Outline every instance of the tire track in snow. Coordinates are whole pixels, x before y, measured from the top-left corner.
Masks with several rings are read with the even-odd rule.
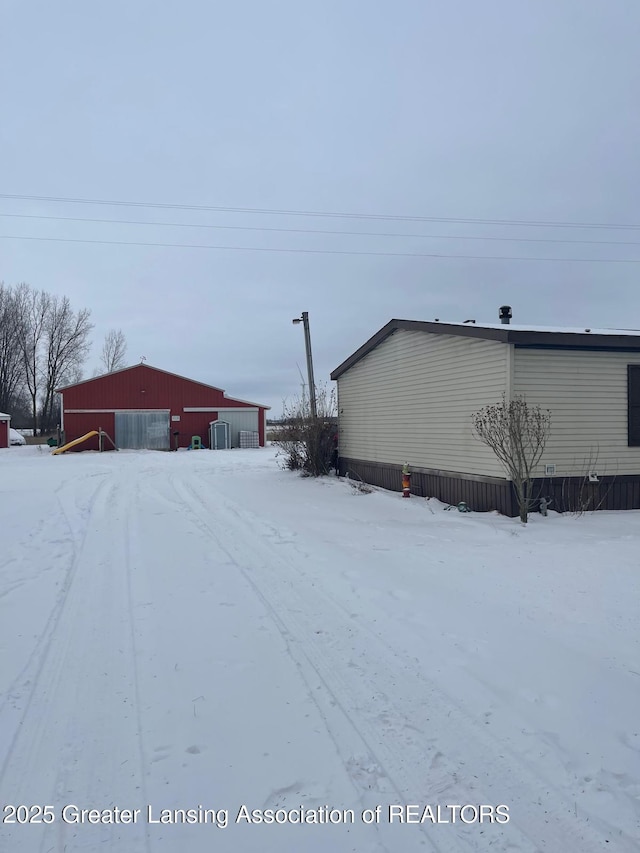
[[[60,769],[58,762],[50,750],[51,742],[48,731],[49,717],[55,715],[55,698],[71,648],[73,626],[82,603],[83,591],[80,581],[83,573],[82,559],[89,532],[88,524],[82,532],[79,544],[74,547],[74,553],[61,596],[30,659],[34,671],[25,684],[28,690],[20,718],[17,724],[0,772],[0,799],[3,803],[53,805]],[[12,826],[6,833],[15,840],[15,850],[47,850],[56,836],[57,845],[54,849],[63,849],[61,840],[64,828],[60,822],[49,826]],[[104,495],[109,485],[105,480],[97,489],[90,503],[89,511],[108,502]],[[18,694],[17,701],[23,698]]]
[[[149,827],[144,818],[147,801],[146,784],[147,765],[143,745],[132,594],[131,595],[132,541],[137,541],[131,527],[131,517],[137,506],[139,488],[136,480],[133,501],[128,496],[129,481],[116,480],[112,485],[105,517],[98,520],[100,560],[102,571],[97,580],[103,584],[95,600],[101,621],[98,631],[93,628],[93,635],[105,638],[111,643],[108,650],[114,657],[105,665],[103,674],[97,673],[97,688],[100,695],[98,720],[94,717],[92,729],[98,732],[110,732],[109,739],[89,739],[84,748],[75,750],[75,763],[66,765],[57,776],[58,801],[77,802],[83,796],[86,803],[99,808],[112,806],[141,808],[143,818],[132,834],[128,828],[100,827],[100,837],[96,839],[97,831],[93,826],[87,834],[92,837],[75,839],[75,844],[65,838],[63,851],[83,850],[97,851],[112,850],[118,853],[125,848],[128,853],[152,853]],[[78,719],[71,716],[68,721],[66,743],[75,743]],[[119,696],[126,708],[119,715],[112,699]],[[108,529],[110,554],[104,561],[104,536]],[[128,720],[125,733],[114,724],[120,715],[120,723]],[[85,704],[79,700],[80,720],[84,722]]]
[[[335,690],[334,678],[329,675],[327,664],[320,660],[320,656],[303,649],[297,640],[305,631],[299,628],[297,633],[291,630],[291,619],[281,618],[278,609],[254,581],[249,567],[245,566],[227,539],[222,539],[203,516],[199,498],[184,484],[176,482],[176,478],[171,474],[169,481],[174,497],[163,497],[174,508],[188,506],[190,522],[210,539],[240,572],[275,624],[284,642],[287,652],[308,689],[308,695],[314,703],[347,773],[360,798],[360,807],[370,807],[372,802],[403,802],[401,789],[384,767],[377,753],[384,751],[387,755],[387,763],[393,762],[393,747],[381,744],[374,750]],[[415,836],[403,838],[402,849],[407,852],[429,849],[438,853],[444,850],[431,836],[414,826]],[[376,826],[379,850],[391,853],[398,848],[397,826],[381,823]],[[472,850],[463,838],[458,850]],[[163,496],[159,488],[153,492],[156,498]],[[246,531],[242,531],[242,539],[246,540]],[[269,797],[268,807],[273,807]],[[343,684],[343,692],[349,688]],[[354,756],[354,744],[358,745]]]
[[[148,763],[145,752],[141,711],[140,681],[139,674],[139,658],[136,637],[133,595],[132,586],[132,569],[131,544],[134,539],[138,545],[137,537],[131,526],[131,507],[128,507],[124,514],[124,541],[126,545],[126,560],[125,564],[126,578],[126,594],[130,649],[134,681],[134,691],[137,737],[138,756],[143,806],[149,803],[146,782],[146,778],[148,774]],[[145,821],[144,825],[145,837],[145,853],[152,853],[151,835],[149,826]],[[135,502],[136,510],[139,506],[140,492],[140,480],[136,481]]]
[[[574,818],[574,804],[567,801],[565,794],[544,779],[517,754],[508,749],[418,671],[414,672],[390,645],[365,625],[348,620],[347,612],[314,586],[312,590],[315,600],[322,600],[321,618],[333,617],[329,637],[340,636],[342,645],[349,647],[349,634],[361,634],[360,648],[372,646],[381,671],[370,675],[372,655],[368,655],[369,667],[352,667],[351,678],[343,678],[344,663],[340,653],[340,644],[320,643],[310,624],[296,616],[310,609],[296,588],[304,581],[300,573],[269,542],[256,542],[257,518],[216,492],[211,501],[211,484],[202,482],[202,493],[174,480],[173,485],[181,502],[186,503],[193,521],[223,549],[240,569],[275,620],[299,669],[304,675],[304,658],[317,674],[373,756],[398,791],[419,802],[433,802],[434,788],[426,789],[422,768],[416,764],[415,747],[422,755],[425,741],[407,735],[411,722],[403,708],[428,708],[431,742],[447,744],[445,751],[433,755],[439,778],[453,777],[456,783],[448,790],[463,797],[455,799],[447,794],[447,802],[500,802],[506,799],[511,808],[512,821],[503,836],[479,837],[478,828],[472,827],[473,836],[457,834],[456,842],[475,849],[530,850],[579,849],[583,851],[609,850],[636,851],[635,840],[620,835],[608,824],[594,819],[592,827]],[[379,693],[378,678],[384,686],[394,683],[394,699]],[[460,781],[473,775],[478,779],[470,786]],[[352,651],[358,650],[358,641],[352,639]],[[407,676],[399,682],[397,673]],[[397,720],[406,726],[398,730]],[[326,706],[323,710],[330,728]],[[220,524],[214,528],[212,518]],[[435,792],[445,794],[446,788]]]
[[[9,556],[4,555],[0,563],[0,573],[4,577],[0,586],[0,599],[10,595],[25,584],[37,579],[45,569],[41,569],[33,574],[27,574],[25,570],[30,562],[24,558],[24,550],[28,551],[32,546],[32,542],[37,539],[42,532],[51,522],[49,518],[45,517],[40,519],[36,527],[30,529],[27,539],[19,542],[9,551]],[[18,567],[14,568],[15,576],[5,580],[5,574],[11,574],[7,571],[15,563],[22,564]],[[21,559],[12,555],[12,551],[19,551]]]
[[[48,644],[38,663],[36,676],[0,776],[0,798],[5,803],[36,803],[53,805],[58,813],[55,824],[10,827],[11,850],[30,853],[115,850],[130,853],[151,853],[146,822],[135,825],[66,825],[60,818],[60,809],[71,802],[81,808],[144,808],[144,762],[142,754],[132,613],[129,585],[130,557],[125,489],[113,474],[98,490],[87,511],[80,544],[73,559],[72,573],[63,604],[48,635]]]
[[[251,524],[252,536],[247,537],[245,529],[223,539],[202,515],[201,497],[184,484],[176,486],[174,477],[172,484],[180,503],[187,503],[193,521],[229,558],[240,571],[275,623],[285,643],[288,653],[308,687],[309,696],[315,703],[351,781],[361,798],[360,807],[370,806],[372,795],[377,794],[374,803],[434,802],[433,790],[426,791],[424,768],[416,756],[423,756],[424,740],[418,740],[412,732],[417,731],[402,710],[385,705],[385,713],[367,713],[366,707],[376,702],[380,695],[375,683],[361,692],[355,705],[351,699],[354,689],[353,681],[342,676],[343,660],[329,657],[318,641],[301,645],[301,638],[314,637],[313,629],[295,616],[309,608],[298,595],[284,608],[284,598],[276,598],[267,590],[270,586],[256,583],[254,571],[256,562],[262,567],[265,563],[265,552],[252,559],[246,547],[238,549],[235,543],[242,541],[246,543],[255,536],[255,526]],[[415,839],[403,839],[403,849],[412,849],[412,842],[422,849],[427,845],[434,850],[444,849],[428,831],[434,829],[428,825],[425,832],[414,826]],[[388,836],[391,849],[396,849],[398,841],[397,828],[381,823],[377,828],[379,833]],[[477,848],[467,836],[458,834],[457,850],[472,850]],[[273,566],[281,564],[281,555],[269,553],[266,561]],[[442,795],[451,787],[443,777],[435,792]],[[439,753],[434,748],[431,771],[438,762]],[[452,797],[446,802],[474,802],[473,798],[461,800]],[[234,527],[225,516],[224,528],[231,532]],[[220,505],[215,506],[215,515],[220,518]],[[225,511],[233,506],[223,501]],[[424,791],[424,796],[416,796],[417,791]]]
[[[70,593],[77,571],[79,559],[88,531],[86,524],[77,540],[73,539],[73,549],[71,559],[57,600],[37,640],[24,665],[9,685],[0,706],[0,731],[7,731],[11,725],[8,706],[10,702],[18,703],[21,699],[24,703],[23,712],[18,719],[16,730],[23,725],[24,718],[27,713],[47,658],[47,651],[68,602]],[[108,483],[104,480],[98,486],[91,498],[88,510],[89,515]],[[63,514],[70,533],[74,536],[73,528],[62,502],[58,499]],[[13,745],[13,740],[0,768],[0,786],[2,783],[4,769]],[[19,689],[20,685],[26,689],[26,697]],[[45,528],[41,524],[40,531]]]

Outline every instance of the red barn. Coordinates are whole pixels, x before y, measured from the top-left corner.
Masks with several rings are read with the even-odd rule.
[[[265,423],[268,406],[227,397],[223,390],[144,364],[140,364],[57,389],[61,397],[61,425],[66,443],[72,441],[91,431],[103,429],[121,449],[167,449],[178,447],[189,447],[193,436],[199,436],[204,447],[209,447],[209,424],[219,420],[229,423],[228,433],[232,447],[240,446],[240,431],[258,433],[260,447],[265,445]],[[77,449],[98,449],[98,438],[94,437],[79,445]]]
[[[10,415],[6,414],[0,412],[0,448],[8,448],[10,444]]]

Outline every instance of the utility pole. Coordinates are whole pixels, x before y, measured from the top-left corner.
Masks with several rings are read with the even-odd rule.
[[[292,320],[293,324],[303,323],[305,338],[305,342],[309,390],[309,394],[311,414],[314,420],[317,418],[316,391],[313,370],[311,343],[308,312],[304,311],[300,318],[296,318]]]

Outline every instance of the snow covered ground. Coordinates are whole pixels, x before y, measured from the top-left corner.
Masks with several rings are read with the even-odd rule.
[[[53,458],[45,446],[0,450],[0,849],[9,853],[112,851],[119,853],[280,853],[462,851],[583,853],[640,850],[640,512],[602,513],[578,518],[536,515],[528,526],[494,515],[461,514],[438,503],[379,491],[359,495],[344,479],[307,480],[277,469],[273,449],[221,452],[70,454]],[[250,810],[262,810],[263,823],[249,822]],[[272,814],[288,822],[266,823]]]

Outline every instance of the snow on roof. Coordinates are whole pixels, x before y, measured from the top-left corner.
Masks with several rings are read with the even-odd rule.
[[[10,420],[11,415],[4,413],[0,412],[0,420]]]
[[[615,335],[640,336],[640,329],[608,329],[585,327],[587,328],[534,325],[524,325],[511,323],[507,324],[497,323],[484,323],[438,320],[438,322],[448,326],[455,326],[518,331],[529,332],[547,333],[578,334],[590,333],[594,335]]]
[[[458,321],[451,322],[438,320],[424,321],[392,319],[357,350],[338,366],[330,375],[334,381],[338,378],[390,335],[399,330],[428,333],[438,335],[449,335],[480,339],[487,339],[515,345],[553,347],[572,347],[605,350],[609,348],[638,351],[640,347],[640,330],[632,329],[606,329],[567,327],[548,327],[537,325],[523,325],[508,323],[482,323]]]

